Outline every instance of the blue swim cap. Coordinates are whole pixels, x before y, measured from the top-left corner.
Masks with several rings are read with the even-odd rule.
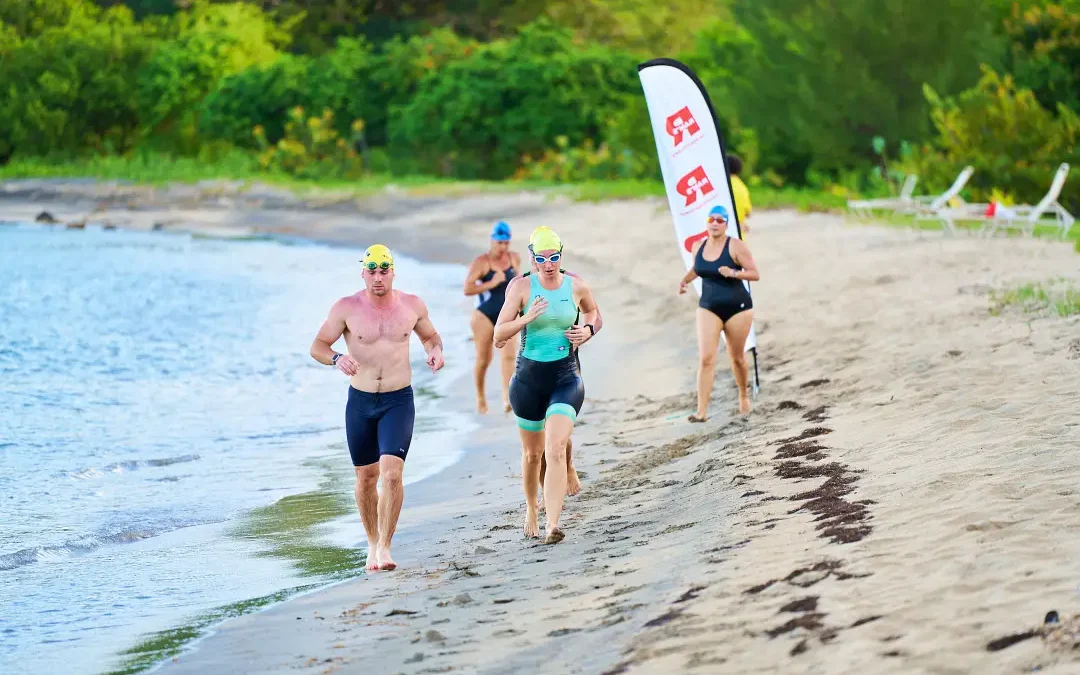
[[[722,205],[715,205],[710,211],[708,215],[711,216],[718,216],[722,217],[725,221],[729,221],[729,215],[727,209]]]
[[[499,221],[492,230],[491,239],[497,241],[511,241],[511,229],[509,225],[503,221]]]

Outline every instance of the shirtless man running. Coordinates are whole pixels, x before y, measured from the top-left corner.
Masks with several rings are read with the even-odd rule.
[[[443,367],[442,340],[430,320],[427,307],[419,297],[393,290],[394,265],[390,250],[380,244],[367,249],[362,261],[365,290],[341,299],[334,304],[311,346],[310,353],[317,362],[335,367],[350,378],[346,417],[347,441],[355,472],[355,498],[368,539],[367,571],[392,571],[397,567],[391,556],[391,543],[403,502],[402,471],[413,433],[414,407],[409,356],[410,334],[415,331],[428,355],[427,364],[434,373]],[[331,346],[344,335],[348,354],[337,354]],[[376,488],[381,477],[383,490],[380,494]]]

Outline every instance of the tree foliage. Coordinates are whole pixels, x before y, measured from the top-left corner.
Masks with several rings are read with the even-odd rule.
[[[268,65],[250,68],[227,78],[201,103],[199,128],[206,137],[225,140],[238,145],[252,145],[251,129],[258,124],[272,143],[283,137],[286,112],[295,106],[334,110],[338,132],[345,134],[355,120],[364,121],[366,143],[383,147],[387,142],[390,109],[409,102],[425,75],[472,53],[478,45],[443,28],[427,35],[389,41],[377,49],[363,38],[339,38],[336,48],[317,57],[284,55]]]
[[[622,108],[627,96],[640,90],[636,73],[636,60],[631,54],[602,47],[573,48],[571,33],[545,19],[523,27],[515,39],[491,43],[463,58],[431,72],[421,80],[415,94],[407,104],[391,109],[391,145],[421,156],[431,170],[462,177],[500,177],[512,174],[523,154],[540,152],[553,144],[557,137],[566,136],[572,145],[602,134],[605,122]]]
[[[929,131],[928,109],[921,90],[924,83],[946,93],[955,93],[975,83],[980,62],[994,63],[1000,46],[994,21],[996,14],[984,0],[941,0],[932,10],[900,0],[732,0],[734,25],[712,26],[713,39],[700,41],[697,62],[714,63],[716,72],[711,79],[731,102],[728,106],[737,118],[752,124],[757,131],[764,163],[785,167],[789,177],[799,179],[809,167],[832,172],[870,160],[871,138],[879,135],[894,139],[923,139]]]
[[[35,21],[5,13],[5,19],[14,19],[14,24],[0,23],[0,159],[17,151],[27,154],[47,154],[74,148],[93,147],[108,150],[125,150],[134,142],[138,126],[138,106],[130,88],[151,45],[144,27],[134,22],[130,9],[119,7],[102,12],[88,3],[71,2],[63,6],[64,12],[52,12],[59,4],[43,14],[49,20]]]
[[[1018,2],[1013,8],[1011,16],[1005,21],[1005,32],[1010,44],[1007,59],[1008,68],[1020,86],[1031,89],[1040,103],[1047,108],[1054,111],[1060,102],[1073,110],[1080,110],[1080,0],[1067,0],[1063,3],[1022,7]]]
[[[205,96],[225,77],[263,63],[272,62],[279,56],[278,48],[288,43],[288,35],[273,23],[256,7],[242,3],[216,4],[197,2],[190,11],[177,14],[167,25],[170,39],[159,44],[141,69],[135,82],[142,123],[151,132],[179,121],[182,126],[178,133],[190,135],[194,130],[192,113]]]
[[[0,2],[0,23],[14,30],[15,34],[24,39],[37,37],[47,30],[72,25],[85,25],[103,16],[101,10],[88,0],[18,0],[16,1]]]
[[[123,152],[144,148],[187,154],[262,150],[278,170],[304,171],[331,138],[384,170],[492,178],[527,175],[552,179],[656,177],[659,172],[651,126],[635,66],[659,55],[679,58],[694,67],[710,92],[728,148],[743,156],[748,172],[773,183],[841,184],[852,190],[882,185],[892,156],[920,170],[922,186],[950,180],[960,165],[977,164],[976,192],[992,184],[1025,199],[1045,188],[1046,172],[1075,156],[1075,121],[1080,102],[1080,0],[942,0],[931,9],[905,0],[668,0],[246,0],[10,0],[0,3],[0,156]],[[294,109],[310,110],[321,134],[304,141]]]

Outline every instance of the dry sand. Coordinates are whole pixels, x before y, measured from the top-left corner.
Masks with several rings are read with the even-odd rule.
[[[988,311],[988,291],[1062,276],[1080,284],[1080,259],[1067,245],[1040,240],[982,239],[849,224],[834,216],[768,212],[754,216],[750,245],[763,275],[755,287],[762,387],[751,416],[739,420],[727,358],[721,358],[709,423],[688,424],[695,370],[694,298],[674,294],[681,267],[666,206],[658,201],[576,205],[534,194],[445,200],[388,200],[332,210],[172,211],[173,222],[298,234],[365,245],[377,239],[419,256],[464,262],[483,248],[491,221],[506,217],[515,228],[518,251],[532,226],[548,224],[566,241],[566,265],[592,283],[606,327],[581,353],[588,400],[574,442],[584,490],[566,503],[564,543],[547,547],[522,539],[518,447],[512,421],[493,415],[464,461],[444,474],[409,488],[425,499],[407,499],[396,554],[400,571],[366,576],[233,621],[165,667],[163,673],[808,673],[1078,673],[1074,619],[1080,604],[1080,320]],[[105,214],[142,227],[165,212],[146,206],[143,211]],[[1049,610],[1059,611],[1065,625],[1040,628]]]

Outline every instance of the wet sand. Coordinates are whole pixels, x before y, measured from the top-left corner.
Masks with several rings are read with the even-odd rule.
[[[533,226],[548,224],[565,239],[567,266],[590,281],[605,316],[605,329],[581,351],[587,399],[574,445],[584,491],[566,502],[564,542],[550,547],[522,539],[519,449],[512,421],[492,414],[464,460],[445,473],[409,487],[395,550],[399,571],[366,576],[230,622],[164,668],[163,673],[371,672],[804,673],[1073,673],[1080,665],[1072,636],[1080,602],[1080,319],[1030,315],[1009,307],[998,317],[988,312],[990,290],[1065,277],[1080,285],[1080,258],[1065,244],[1042,240],[985,239],[848,224],[836,216],[770,212],[755,215],[750,244],[763,276],[753,287],[759,336],[762,389],[749,418],[739,418],[727,357],[720,356],[710,422],[690,425],[695,369],[694,297],[674,294],[681,269],[666,205],[658,201],[575,204],[533,193],[299,209],[168,209],[104,212],[137,227],[167,215],[184,228],[212,226],[230,232],[266,232],[366,245],[377,240],[416,256],[464,263],[482,250],[492,221],[504,217],[514,228],[519,252]],[[1063,624],[1040,627],[1049,610],[1059,611]]]

